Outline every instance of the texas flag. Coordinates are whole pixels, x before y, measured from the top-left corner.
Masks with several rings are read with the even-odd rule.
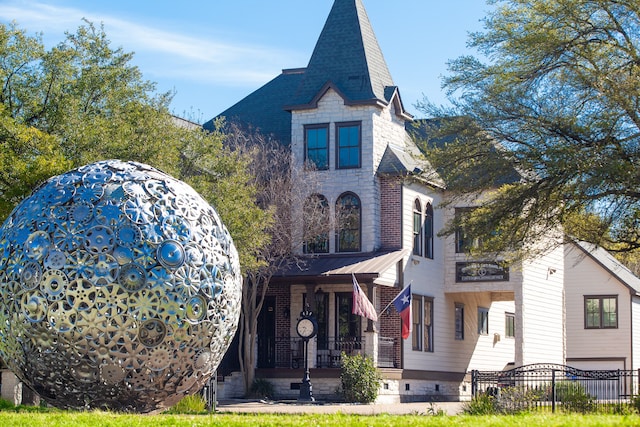
[[[399,314],[400,314],[402,323],[402,328],[401,330],[403,339],[407,339],[409,337],[411,330],[411,285],[409,285],[398,294],[394,299],[392,303]]]

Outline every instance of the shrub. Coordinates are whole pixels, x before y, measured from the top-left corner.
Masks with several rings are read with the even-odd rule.
[[[556,383],[556,401],[562,403],[562,408],[568,412],[578,412],[585,413],[594,411],[596,406],[594,397],[586,392],[582,384],[575,382],[563,381]]]
[[[344,398],[347,402],[360,403],[372,403],[377,397],[380,385],[381,377],[379,370],[376,368],[371,358],[361,355],[357,355],[349,356],[343,352],[341,356],[341,392]]]
[[[262,378],[255,378],[250,390],[249,397],[256,398],[273,399],[275,393],[273,384],[267,380]]]
[[[205,400],[203,396],[199,394],[195,394],[186,396],[180,400],[177,404],[172,407],[168,412],[172,413],[187,414],[197,414],[206,412],[207,405]]]
[[[539,401],[544,399],[544,393],[541,391],[534,388],[519,386],[501,388],[495,400],[494,405],[497,413],[508,414],[516,414],[528,411]]]
[[[640,413],[640,395],[634,395],[631,401],[631,405],[635,410],[636,411]]]
[[[495,403],[496,398],[492,395],[487,393],[479,393],[470,400],[469,402],[465,402],[462,407],[464,413],[471,415],[489,415],[497,413],[497,409]]]

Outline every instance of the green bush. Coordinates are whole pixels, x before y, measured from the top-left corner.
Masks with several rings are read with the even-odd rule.
[[[197,394],[186,396],[180,400],[177,404],[172,407],[168,412],[178,414],[198,414],[205,413],[207,409],[207,405],[206,401],[202,395]]]
[[[341,356],[341,392],[344,398],[347,402],[358,403],[371,403],[377,398],[381,380],[381,375],[379,371],[375,366],[371,358],[361,355],[356,355],[350,356],[343,352]]]
[[[471,415],[491,415],[497,413],[497,409],[495,403],[496,398],[492,395],[487,393],[480,393],[475,396],[468,402],[465,402],[462,407],[464,413]]]
[[[570,381],[562,381],[556,383],[556,401],[562,403],[563,410],[567,412],[577,412],[584,413],[593,412],[596,408],[595,398],[586,392],[582,384]]]
[[[250,390],[249,397],[254,398],[269,399],[273,399],[275,394],[274,387],[272,383],[265,379],[261,378],[255,378]]]
[[[510,387],[505,387],[501,388],[494,403],[495,408],[497,413],[506,414],[517,414],[529,411],[535,406],[537,402],[544,399],[544,392],[535,388],[533,388],[522,386],[514,386]]]

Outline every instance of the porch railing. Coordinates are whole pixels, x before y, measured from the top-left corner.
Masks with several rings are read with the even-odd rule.
[[[364,337],[351,337],[347,339],[335,339],[321,340],[315,339],[316,354],[313,360],[314,355],[310,354],[309,364],[311,367],[326,368],[339,368],[341,364],[341,355],[343,352],[348,355],[359,354],[365,354],[365,342]],[[275,368],[289,368],[296,369],[304,367],[304,344],[302,339],[293,337],[289,338],[275,338]]]
[[[378,337],[378,367],[383,368],[395,368],[399,367],[400,363],[399,356],[399,344],[397,338],[382,337]]]

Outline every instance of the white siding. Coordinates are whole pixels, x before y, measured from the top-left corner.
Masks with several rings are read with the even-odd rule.
[[[565,253],[567,271],[565,277],[566,281],[567,317],[566,321],[567,335],[567,359],[608,359],[625,358],[625,369],[631,369],[631,320],[631,302],[628,288],[591,258],[572,245],[567,245]],[[584,295],[618,295],[618,329],[585,329],[584,300]],[[616,363],[612,363],[610,369],[617,369]]]
[[[523,365],[535,363],[554,363],[563,364],[565,360],[564,335],[564,297],[563,280],[565,276],[563,266],[563,247],[558,247],[545,255],[530,261],[523,263],[522,283],[520,290],[516,290],[516,311],[519,315],[516,320],[517,329],[520,333],[518,343],[521,348],[517,350],[516,365]]]
[[[636,370],[640,369],[640,297],[634,296],[631,302],[632,319],[632,323],[631,327],[632,333],[631,340],[632,338],[632,359],[630,369]]]

